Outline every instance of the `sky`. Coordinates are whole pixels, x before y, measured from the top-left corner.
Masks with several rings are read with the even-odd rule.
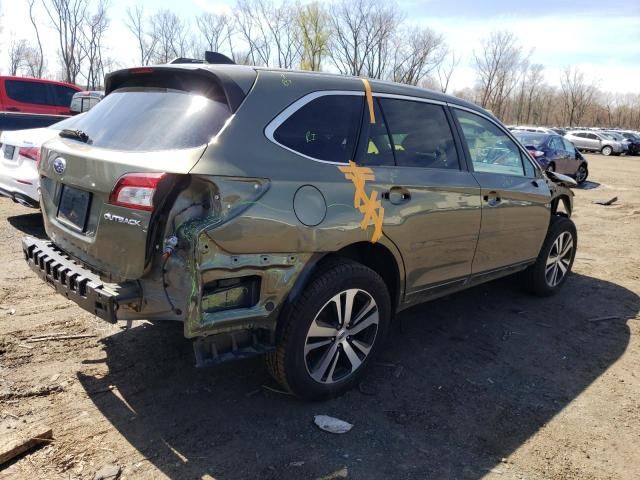
[[[398,0],[398,5],[408,23],[431,28],[444,36],[448,45],[462,59],[451,80],[451,89],[456,90],[473,86],[475,75],[472,67],[473,51],[479,49],[480,42],[493,30],[509,30],[516,35],[525,52],[531,52],[531,62],[544,64],[547,83],[558,85],[562,69],[568,65],[578,67],[604,91],[623,93],[640,93],[640,0],[538,0],[530,2],[501,0]],[[234,0],[109,0],[109,14],[112,23],[105,43],[110,47],[107,55],[118,59],[123,67],[135,65],[137,56],[134,39],[124,25],[126,6],[140,3],[150,13],[162,8],[170,8],[186,18],[192,18],[205,11],[220,13],[229,11]],[[8,50],[12,38],[35,39],[28,17],[27,0],[0,0],[1,24],[0,43],[0,72],[7,74]],[[57,37],[51,29],[45,12],[41,8],[37,14],[51,71],[55,68]]]

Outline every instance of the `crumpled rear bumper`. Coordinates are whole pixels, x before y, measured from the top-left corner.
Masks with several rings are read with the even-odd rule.
[[[58,292],[74,302],[84,309],[109,322],[113,323],[117,321],[118,305],[135,303],[141,301],[141,293],[137,284],[132,282],[121,284],[109,284],[102,281],[98,275],[75,261],[55,246],[52,242],[31,237],[26,237],[21,241],[25,258],[30,268],[43,280],[50,285]]]

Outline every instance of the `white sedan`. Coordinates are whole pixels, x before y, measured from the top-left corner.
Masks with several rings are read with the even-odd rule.
[[[57,136],[60,130],[72,127],[78,116],[68,118],[46,128],[29,129],[25,130],[4,131],[0,135],[0,196],[6,196],[23,205],[39,209],[39,179],[37,170],[40,154],[40,147],[47,141]]]

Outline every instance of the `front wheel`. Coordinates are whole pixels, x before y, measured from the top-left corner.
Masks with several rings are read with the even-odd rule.
[[[572,268],[576,252],[577,242],[577,233],[575,225],[569,218],[562,216],[553,216],[551,220],[546,238],[535,263],[523,272],[524,287],[530,292],[540,296],[550,296],[558,292],[565,282]]]
[[[587,167],[583,164],[581,164],[578,169],[576,173],[576,183],[581,184],[585,182],[588,176],[588,171]]]
[[[354,386],[375,354],[388,329],[391,313],[391,301],[386,285],[378,274],[364,265],[346,259],[328,265],[315,276],[298,299],[283,312],[280,338],[275,351],[268,354],[267,365],[270,372],[279,383],[297,396],[308,399],[317,399],[338,396]]]
[[[613,151],[612,147],[608,146],[604,146],[601,150],[602,155],[606,156],[610,156],[613,152]]]

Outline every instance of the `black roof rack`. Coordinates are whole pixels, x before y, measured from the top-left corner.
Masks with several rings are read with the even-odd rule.
[[[209,64],[236,64],[233,60],[222,54],[218,52],[209,51],[205,51],[204,60],[200,59],[196,59],[184,57],[179,57],[174,59],[169,62],[169,64],[200,64],[204,63]]]

